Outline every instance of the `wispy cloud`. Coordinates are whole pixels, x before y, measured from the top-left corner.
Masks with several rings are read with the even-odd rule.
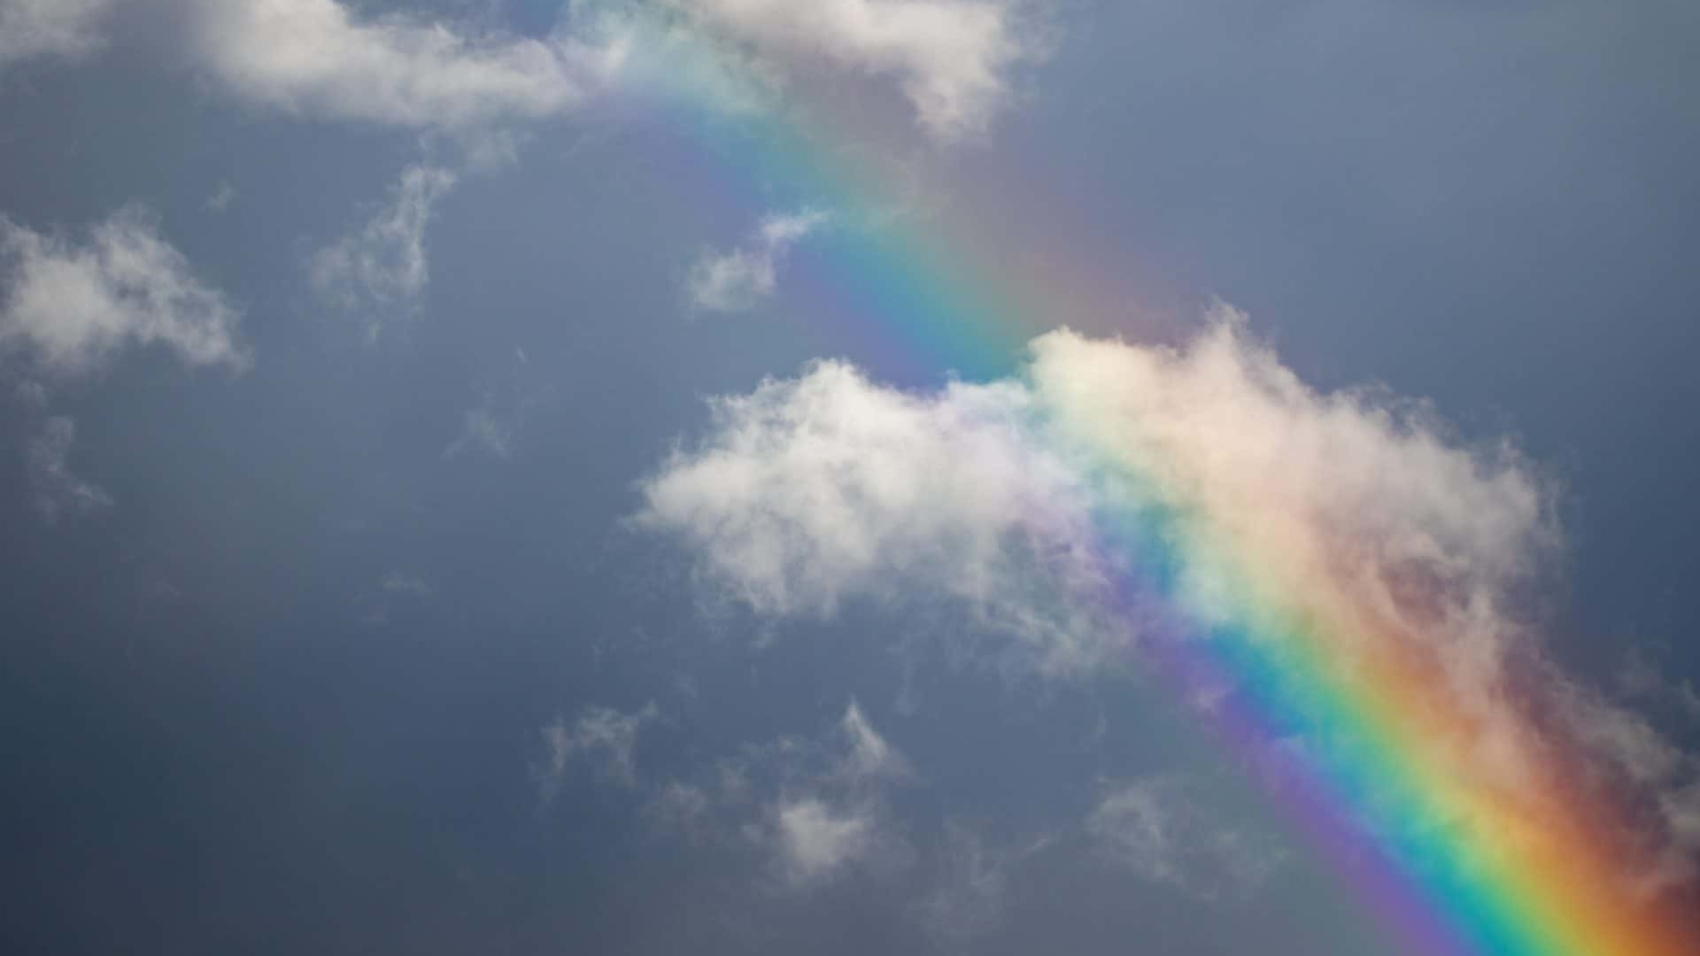
[[[338,241],[313,253],[308,262],[309,277],[315,290],[328,301],[365,319],[370,337],[376,340],[386,319],[397,310],[413,306],[427,287],[429,272],[426,236],[436,203],[454,187],[457,176],[444,169],[417,165],[406,168],[390,191],[390,200],[362,226]]]
[[[1012,871],[1026,859],[1052,845],[1050,837],[1033,838],[1017,843],[999,843],[989,839],[977,827],[957,819],[948,819],[929,888],[916,901],[916,913],[925,931],[944,944],[961,945],[995,930],[1001,921]]]
[[[422,579],[414,575],[399,571],[392,571],[385,575],[380,584],[381,591],[390,594],[413,595],[423,597],[431,594],[431,590]]]
[[[0,0],[0,70],[11,64],[36,59],[69,59],[85,56],[101,48],[106,41],[101,29],[103,19],[117,0]]]
[[[1087,820],[1086,830],[1108,857],[1148,881],[1167,884],[1183,891],[1208,898],[1241,895],[1252,891],[1279,867],[1287,854],[1273,839],[1250,832],[1223,815],[1213,813],[1194,782],[1171,776],[1156,776],[1116,784],[1103,795]]]
[[[442,453],[446,460],[469,454],[481,454],[500,459],[508,459],[514,455],[529,416],[533,409],[549,400],[554,390],[547,384],[538,384],[528,371],[529,363],[523,350],[516,349],[512,360],[505,369],[480,386],[478,403],[462,413],[459,431]]]
[[[110,507],[113,500],[104,490],[73,473],[68,466],[67,457],[75,437],[75,422],[65,415],[45,418],[38,433],[29,440],[27,450],[28,473],[38,512],[50,523],[64,516],[85,514]]]
[[[797,213],[772,216],[764,220],[750,239],[737,249],[725,253],[706,252],[693,265],[687,280],[687,294],[692,305],[699,310],[727,313],[746,310],[773,296],[777,289],[779,269],[792,246],[828,222],[830,218],[821,211],[805,210]]]
[[[544,761],[535,768],[542,801],[549,802],[557,795],[569,766],[575,759],[588,756],[599,760],[598,773],[601,778],[625,788],[635,788],[638,784],[635,752],[640,734],[646,725],[659,718],[659,710],[653,702],[630,715],[607,707],[588,707],[570,724],[562,717],[545,727],[542,733],[546,749]]]
[[[238,194],[236,188],[228,182],[223,182],[211,196],[205,202],[205,208],[216,213],[224,213]]]
[[[913,777],[907,760],[873,727],[857,703],[851,702],[830,737],[822,742],[790,736],[745,748],[741,755],[720,761],[700,779],[672,781],[654,793],[647,807],[650,818],[663,829],[683,834],[695,841],[727,842],[757,850],[778,887],[796,891],[812,889],[855,870],[883,872],[904,867],[914,854],[884,799],[887,788]]]
[[[250,359],[236,332],[242,314],[223,294],[197,277],[184,256],[160,235],[155,218],[139,207],[128,207],[93,227],[84,242],[37,232],[0,216],[0,350],[24,351],[47,372],[67,375],[94,371],[128,346],[164,345],[188,365],[245,369]]]

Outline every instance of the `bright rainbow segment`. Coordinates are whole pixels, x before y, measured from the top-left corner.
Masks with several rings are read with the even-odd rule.
[[[1512,784],[1483,773],[1478,748],[1485,728],[1452,700],[1433,641],[1415,640],[1391,620],[1342,603],[1324,581],[1296,580],[1277,541],[1238,534],[1214,512],[1217,503],[1168,492],[1141,497],[1139,506],[1098,515],[1102,567],[1116,569],[1118,593],[1104,596],[1169,633],[1143,643],[1141,652],[1184,699],[1222,684],[1236,689],[1202,713],[1221,742],[1247,763],[1269,769],[1271,795],[1393,931],[1399,951],[1450,956],[1693,956],[1700,953],[1700,907],[1693,895],[1677,900],[1634,891],[1629,874],[1641,860],[1616,836],[1632,823],[1631,811],[1586,778],[1582,755],[1560,734]],[[825,252],[806,280],[915,363],[976,378],[1007,370],[1032,336],[1092,303],[1075,278],[1004,272],[972,263],[982,237],[933,217],[900,215],[875,226],[834,227],[812,244]],[[723,104],[741,81],[711,46],[672,29],[644,36],[640,28],[623,69],[627,88],[690,135],[693,164],[719,193],[748,206],[751,217],[810,206],[838,217],[873,216],[893,206],[893,192],[859,146],[865,142],[823,103],[730,113]],[[1108,479],[1139,487],[1159,484],[1158,467],[1122,436],[1115,415],[1086,411],[1065,425]],[[1203,569],[1221,585],[1209,613],[1199,613],[1179,577]]]

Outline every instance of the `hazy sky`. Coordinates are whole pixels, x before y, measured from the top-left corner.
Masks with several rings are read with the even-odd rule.
[[[1678,0],[417,0],[0,0],[0,879],[0,948],[17,953],[1375,953],[1571,952],[1436,944],[1376,908],[1375,851],[1416,887],[1453,862],[1412,861],[1418,842],[1527,849],[1473,812],[1416,821],[1350,741],[1303,699],[1282,642],[1301,642],[1328,678],[1408,717],[1387,766],[1431,765],[1503,821],[1580,820],[1604,911],[1688,906],[1700,891],[1700,425],[1700,314],[1700,8]],[[1320,831],[1287,775],[1314,767],[1339,802]]]

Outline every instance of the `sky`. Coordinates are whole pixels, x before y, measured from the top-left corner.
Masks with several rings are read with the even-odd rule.
[[[37,953],[1085,953],[1469,956],[1700,952],[1700,520],[1695,246],[1700,242],[1700,11],[1680,0],[417,0],[0,0],[0,886],[0,949]]]

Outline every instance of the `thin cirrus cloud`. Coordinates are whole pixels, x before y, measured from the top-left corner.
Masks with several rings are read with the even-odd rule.
[[[105,45],[106,40],[101,30],[103,20],[117,0],[0,0],[0,68],[30,60],[74,59],[93,53]]]
[[[73,473],[66,460],[75,437],[75,422],[68,416],[50,416],[43,421],[37,434],[30,438],[27,448],[27,464],[30,484],[35,496],[35,505],[42,518],[51,524],[63,516],[81,515],[111,507],[113,501],[110,495],[99,487]]]
[[[235,371],[245,370],[251,359],[237,332],[243,314],[222,292],[201,280],[181,253],[161,236],[154,218],[139,207],[127,207],[94,226],[82,242],[37,231],[0,217],[0,352],[23,352],[40,370],[53,375],[74,375],[99,369],[127,347],[162,345],[190,366],[222,366]]]
[[[536,768],[541,798],[545,803],[552,801],[558,793],[571,763],[580,758],[594,758],[600,760],[598,776],[625,788],[634,788],[639,785],[635,756],[638,739],[645,726],[659,717],[659,709],[652,703],[638,711],[628,714],[606,707],[588,707],[571,723],[558,719],[544,728],[543,736],[547,751],[544,761]]]
[[[426,233],[437,203],[455,186],[457,176],[444,169],[417,165],[406,168],[390,191],[389,201],[377,210],[364,224],[339,240],[312,253],[308,263],[309,278],[315,291],[326,301],[366,319],[370,338],[376,339],[386,316],[412,306],[427,287],[429,272]]]
[[[745,748],[736,756],[718,761],[708,771],[693,778],[670,780],[652,792],[645,811],[662,832],[683,836],[692,842],[727,845],[755,852],[775,887],[795,892],[817,888],[851,872],[888,873],[908,868],[915,851],[891,812],[886,796],[891,787],[916,780],[907,759],[876,730],[855,701],[850,702],[832,734],[820,741],[790,736]]]
[[[856,702],[850,702],[840,722],[833,751],[791,740],[782,740],[770,748],[750,751],[745,763],[731,772],[745,785],[765,774],[778,775],[779,795],[757,800],[754,822],[746,822],[741,832],[768,856],[772,870],[784,885],[793,889],[808,889],[858,868],[879,871],[905,867],[913,851],[886,807],[884,792],[892,784],[909,778],[908,761],[873,728]]]
[[[764,220],[745,244],[729,253],[705,252],[694,264],[687,278],[686,291],[690,304],[697,310],[721,313],[745,311],[772,297],[777,290],[781,265],[794,245],[829,222],[830,216],[814,209],[795,213],[770,216]]]
[[[947,946],[957,946],[996,930],[1001,921],[1013,873],[1023,861],[1051,847],[1053,839],[1046,835],[1016,843],[997,842],[967,822],[947,818],[930,886],[915,902],[914,912],[929,935]]]
[[[1128,554],[1102,545],[1100,516],[1166,508],[1200,522],[1194,541],[1232,542],[1237,554],[1280,554],[1281,561],[1261,562],[1254,600],[1348,622],[1361,641],[1392,641],[1434,663],[1448,711],[1468,722],[1438,745],[1477,786],[1521,794],[1557,754],[1586,766],[1588,776],[1647,810],[1612,839],[1633,848],[1637,879],[1653,884],[1690,879],[1700,841],[1700,761],[1671,744],[1645,720],[1568,677],[1545,653],[1519,609],[1518,594],[1562,558],[1551,486],[1508,446],[1461,447],[1425,407],[1366,390],[1321,394],[1309,388],[1243,332],[1243,317],[1225,310],[1199,338],[1181,349],[1161,349],[1055,331],[1033,341],[1029,365],[1015,379],[918,393],[882,387],[843,363],[819,362],[798,379],[765,383],[752,394],[715,400],[711,428],[699,443],[676,452],[642,487],[644,504],[633,521],[680,544],[709,591],[768,617],[829,618],[851,600],[903,607],[942,602],[967,612],[976,628],[946,629],[971,657],[1052,677],[1092,674],[1122,648],[1179,637],[1143,625],[1170,612],[1154,606],[1145,615],[1123,584],[1137,577]],[[1242,600],[1220,553],[1188,546],[1174,552],[1173,593],[1160,600],[1202,623],[1222,619]]]
[[[1251,892],[1278,869],[1286,857],[1283,849],[1273,840],[1240,827],[1223,815],[1212,814],[1193,780],[1172,776],[1154,776],[1117,783],[1104,793],[1087,819],[1086,831],[1107,858],[1148,881],[1165,884],[1186,893],[1206,898],[1234,896]]]

